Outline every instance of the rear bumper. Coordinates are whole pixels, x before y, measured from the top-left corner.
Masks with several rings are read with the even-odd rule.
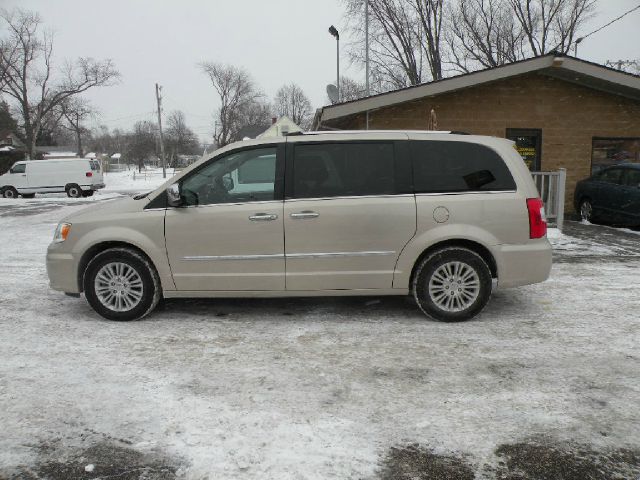
[[[105,188],[105,184],[103,183],[99,183],[101,184],[94,184],[90,186],[90,189],[93,190],[97,190]]]
[[[51,244],[47,252],[46,261],[47,272],[49,279],[49,284],[51,289],[68,293],[80,293],[76,273],[76,262],[74,256],[70,253],[61,253],[55,251],[56,244]]]
[[[507,288],[543,282],[548,279],[551,270],[552,262],[552,248],[546,237],[526,244],[518,245],[498,245],[493,248],[493,254],[497,264],[498,274],[498,288]]]

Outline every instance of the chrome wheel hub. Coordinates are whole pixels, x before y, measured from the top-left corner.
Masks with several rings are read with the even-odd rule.
[[[590,203],[588,202],[583,202],[580,209],[581,217],[584,221],[585,220],[589,221],[592,215],[592,207]]]
[[[478,273],[469,265],[463,262],[455,262],[444,263],[433,273],[429,281],[428,290],[429,295],[432,301],[441,309],[448,312],[457,312],[465,310],[475,302],[480,292],[480,279]]]
[[[120,312],[128,311],[136,307],[142,299],[143,293],[143,283],[141,277],[135,269],[129,265],[121,262],[113,262],[105,265],[98,271],[94,282],[95,292],[98,299],[105,307],[113,311]]]

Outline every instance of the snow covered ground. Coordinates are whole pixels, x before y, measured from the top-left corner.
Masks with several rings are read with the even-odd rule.
[[[535,478],[535,467],[554,464],[538,448],[575,452],[575,456],[557,455],[562,480],[587,476],[569,476],[563,462],[572,457],[579,475],[588,451],[598,453],[598,470],[610,474],[592,478],[632,478],[640,474],[640,295],[638,291],[640,256],[604,244],[551,232],[558,256],[550,280],[543,284],[496,292],[479,319],[458,325],[427,321],[408,298],[273,299],[172,301],[142,322],[110,323],[95,315],[83,299],[70,298],[48,289],[43,257],[58,219],[102,197],[88,199],[45,198],[38,200],[0,201],[0,465],[0,478],[116,478],[263,479],[394,478],[390,472],[409,467],[396,459],[416,458],[434,468],[445,468],[450,478],[496,478],[505,467],[522,475],[507,478]],[[529,464],[516,454],[531,451]]]

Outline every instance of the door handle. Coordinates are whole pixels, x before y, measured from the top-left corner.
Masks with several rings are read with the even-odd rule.
[[[249,216],[249,220],[254,221],[269,221],[276,220],[279,216],[275,214],[257,213],[256,214]]]
[[[320,214],[316,212],[310,211],[302,211],[300,212],[292,213],[291,212],[290,217],[294,219],[308,219],[315,218],[319,217]]]

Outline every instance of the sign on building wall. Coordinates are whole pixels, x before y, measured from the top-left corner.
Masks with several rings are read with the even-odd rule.
[[[540,171],[541,167],[541,129],[516,129],[508,128],[506,132],[506,138],[514,141],[516,149],[522,157],[530,171]]]

